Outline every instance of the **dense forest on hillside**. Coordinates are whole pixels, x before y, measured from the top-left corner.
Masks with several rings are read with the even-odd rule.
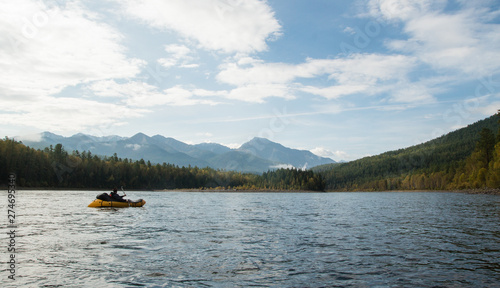
[[[500,188],[500,114],[496,114],[488,118],[425,143],[407,148],[349,162],[320,166],[308,171],[293,169],[281,169],[264,173],[260,175],[208,168],[182,167],[166,163],[156,164],[143,160],[135,161],[119,158],[116,154],[111,157],[100,157],[85,151],[66,152],[61,144],[41,150],[36,150],[11,139],[6,138],[0,141],[0,175],[4,175],[0,180],[0,184],[5,184],[8,179],[8,173],[14,172],[17,176],[17,184],[24,188],[61,188],[106,189],[123,186],[129,189],[203,189],[207,188],[247,190],[251,189],[274,190],[352,191],[398,190],[447,190],[485,188]]]
[[[119,158],[116,154],[112,157],[100,157],[87,152],[73,151],[70,155],[61,144],[41,150],[37,150],[28,147],[19,142],[6,138],[0,141],[0,175],[3,175],[0,183],[6,184],[8,177],[8,173],[15,173],[18,187],[27,188],[71,188],[94,189],[110,189],[116,186],[124,186],[128,189],[202,189],[207,188],[230,189],[307,190],[324,191],[324,183],[321,176],[311,171],[304,171],[293,169],[281,169],[274,171],[270,171],[261,175],[194,167],[180,167],[166,163],[154,165],[145,160],[135,161]]]
[[[407,148],[388,152],[375,156],[363,158],[352,162],[316,167],[314,171],[323,175],[326,183],[326,190],[346,191],[399,190],[444,190],[484,188],[500,188],[500,146],[498,133],[499,129],[499,113],[488,118],[425,143]]]

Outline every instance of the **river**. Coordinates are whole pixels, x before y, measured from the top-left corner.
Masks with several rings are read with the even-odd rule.
[[[8,260],[9,228],[4,228],[0,239],[2,248],[1,287],[298,287],[500,287],[500,197],[492,195],[472,195],[457,193],[413,192],[409,193],[382,192],[372,193],[207,193],[185,192],[128,192],[129,199],[143,198],[148,203],[142,208],[90,208],[86,207],[100,191],[34,191],[18,190],[16,196],[16,256],[15,280],[9,279]],[[3,191],[0,201],[7,203],[7,192]],[[4,223],[7,218],[7,208],[4,208]]]

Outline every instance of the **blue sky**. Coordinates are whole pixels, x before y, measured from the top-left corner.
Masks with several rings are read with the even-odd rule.
[[[351,160],[421,143],[494,114],[500,107],[500,7],[499,1],[389,0],[327,1],[254,0],[36,1],[15,1],[0,1],[0,67],[4,73],[0,80],[0,123],[5,136],[33,135],[45,131],[68,136],[81,132],[97,136],[114,135],[131,136],[140,131],[151,136],[158,134],[189,143],[215,142],[235,148],[258,135],[292,148],[303,149],[337,160]]]

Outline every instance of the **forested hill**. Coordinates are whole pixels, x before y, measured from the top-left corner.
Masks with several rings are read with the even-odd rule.
[[[320,172],[326,180],[326,190],[380,190],[403,189],[445,189],[480,188],[476,186],[491,186],[491,181],[476,181],[478,171],[484,167],[488,173],[490,162],[475,170],[471,168],[474,162],[471,158],[481,137],[481,133],[485,128],[494,135],[499,133],[499,113],[490,117],[430,141],[407,148],[388,152],[375,156],[367,157],[347,163],[319,166],[314,168],[314,172]],[[462,174],[462,180],[459,184],[459,179]],[[492,143],[492,149],[496,142]]]
[[[185,167],[164,163],[155,165],[143,159],[135,161],[125,158],[119,158],[117,154],[111,157],[100,157],[86,151],[82,152],[75,151],[68,153],[61,144],[48,147],[43,150],[30,148],[21,143],[11,139],[6,138],[0,141],[0,186],[7,186],[9,173],[15,173],[18,187],[23,188],[69,188],[92,189],[110,189],[117,187],[124,186],[128,189],[196,189],[214,188],[222,190],[305,190],[324,191],[324,183],[321,177],[311,171],[306,171],[295,169],[279,169],[266,172],[261,175],[209,168],[201,168],[189,166]]]

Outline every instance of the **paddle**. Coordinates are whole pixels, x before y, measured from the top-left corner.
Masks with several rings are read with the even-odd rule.
[[[123,197],[127,196],[123,188],[123,186],[121,186],[121,189],[124,195],[123,196]],[[129,203],[130,203],[130,200],[128,199],[124,199]],[[129,205],[130,207],[130,204]]]

